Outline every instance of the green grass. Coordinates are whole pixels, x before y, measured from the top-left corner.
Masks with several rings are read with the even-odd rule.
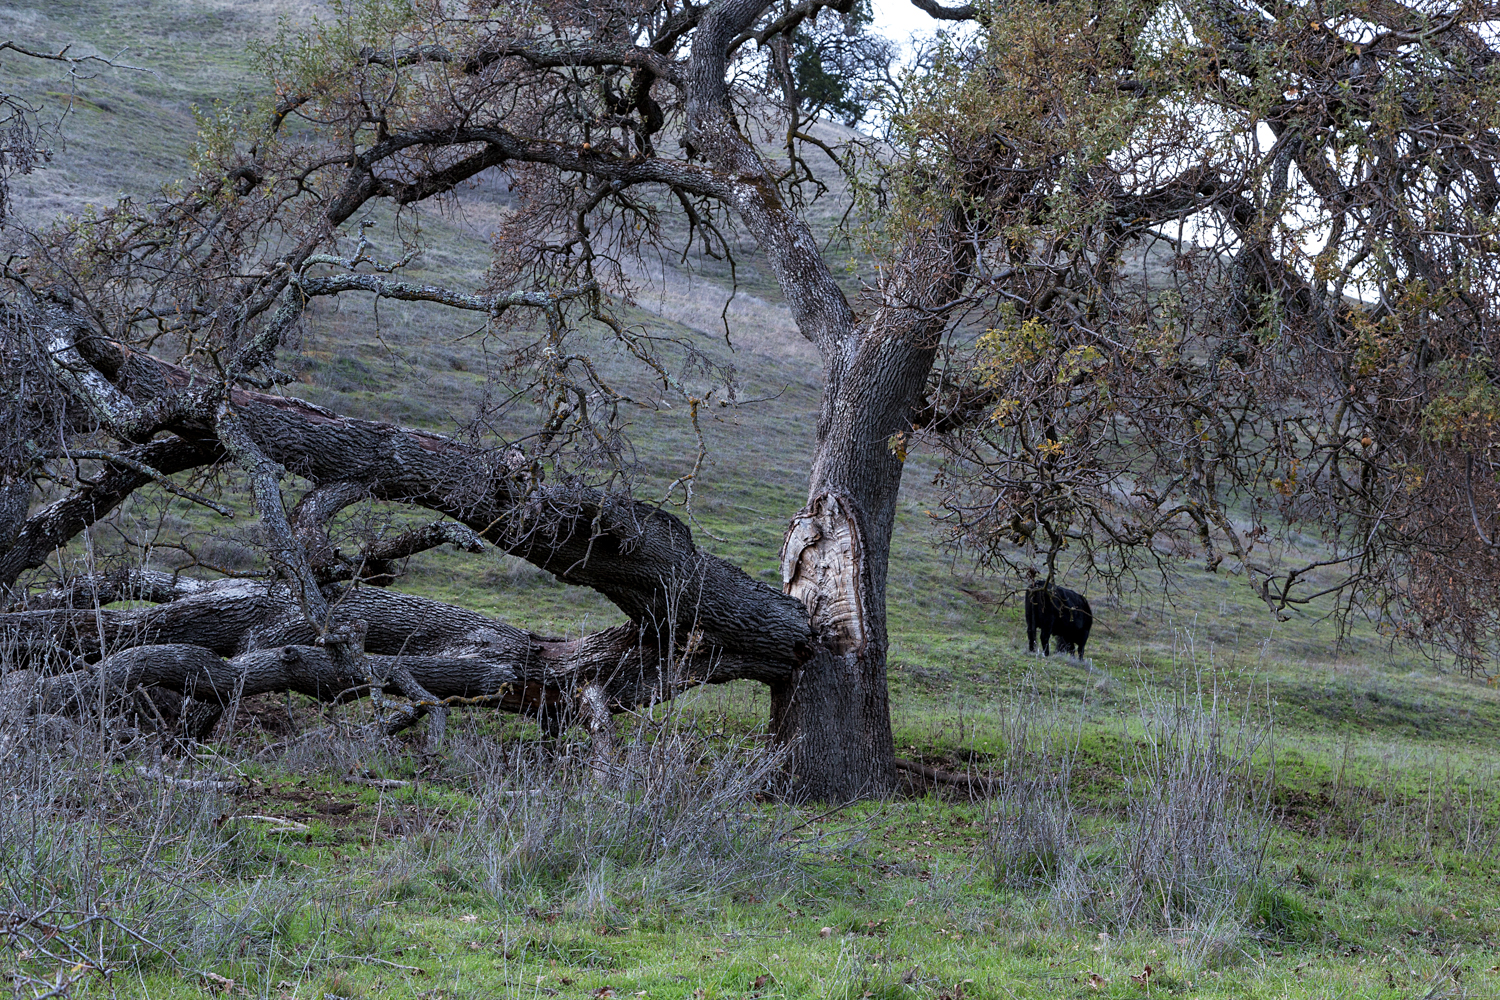
[[[1029,657],[1009,581],[975,577],[941,545],[931,456],[917,451],[908,466],[889,575],[892,721],[902,755],[949,768],[987,770],[1003,759],[1017,703],[1075,738],[1071,796],[1096,854],[1122,820],[1129,794],[1126,763],[1141,741],[1140,705],[1205,677],[1231,712],[1269,713],[1275,728],[1254,765],[1275,813],[1259,884],[1247,886],[1240,928],[1116,926],[1058,920],[1043,892],[1002,887],[990,862],[987,806],[910,790],[893,799],[832,812],[748,800],[742,807],[755,829],[797,829],[780,845],[789,867],[715,892],[653,890],[675,874],[654,861],[493,876],[493,834],[476,833],[489,802],[450,753],[428,758],[416,747],[302,763],[251,758],[279,738],[255,720],[276,715],[274,699],[247,715],[239,744],[216,748],[253,782],[238,797],[180,796],[172,806],[136,787],[128,761],[50,803],[79,850],[39,876],[7,840],[0,884],[11,899],[78,873],[71,900],[107,898],[142,880],[163,902],[131,911],[131,926],[160,926],[171,960],[144,946],[107,981],[83,969],[74,995],[320,997],[588,997],[607,987],[622,997],[1145,997],[1164,994],[1212,998],[1488,996],[1500,991],[1500,789],[1492,747],[1500,722],[1500,693],[1360,629],[1344,639],[1314,611],[1273,623],[1243,577],[1173,561],[1171,601],[1149,585],[1098,599],[1091,663]],[[273,18],[259,6],[76,1],[10,12],[16,36],[46,46],[78,39],[161,75],[109,71],[75,86],[52,69],[6,60],[0,82],[45,103],[78,92],[58,164],[19,182],[18,202],[29,220],[123,191],[139,196],[185,167],[192,108],[250,81],[243,40],[270,32]],[[705,429],[713,449],[692,514],[698,541],[774,587],[784,525],[804,500],[819,386],[806,346],[786,334],[777,291],[751,253],[740,273],[759,300],[738,316],[734,353],[707,316],[676,306],[655,317],[647,294],[631,317],[736,367],[746,396],[777,399],[714,412]],[[489,354],[462,319],[395,304],[311,308],[301,345],[298,394],[343,412],[450,431],[480,400]],[[400,587],[481,610],[544,633],[576,634],[623,620],[615,607],[508,556],[430,552],[412,560]],[[148,490],[122,514],[123,537],[186,540],[240,569],[256,565],[251,536]],[[764,687],[742,682],[683,695],[677,718],[720,742],[761,734],[770,709]],[[691,464],[694,445],[683,411],[658,409],[634,415],[639,495],[654,496]],[[438,218],[426,230],[445,247],[424,260],[427,275],[478,283],[484,235]],[[477,713],[454,720],[454,733],[522,755],[540,739],[534,724]],[[61,968],[10,939],[0,969],[51,977]],[[354,766],[417,783],[391,792],[343,783]],[[139,553],[98,532],[96,551],[136,560]],[[279,833],[250,814],[288,818],[305,828]],[[605,375],[628,386],[638,375],[606,358]],[[150,870],[126,863],[146,846],[161,852]],[[141,816],[163,818],[156,840]],[[299,725],[318,725],[301,703]],[[161,914],[197,914],[187,925]]]
[[[499,890],[486,879],[483,839],[463,830],[478,800],[455,762],[402,751],[361,760],[378,774],[420,778],[415,786],[386,792],[342,783],[343,759],[299,772],[274,763],[244,766],[252,791],[222,803],[225,813],[273,815],[305,824],[306,831],[271,833],[263,822],[225,822],[212,834],[223,846],[197,887],[215,909],[230,915],[266,884],[283,887],[273,906],[187,969],[156,959],[112,984],[117,996],[197,996],[209,971],[259,996],[589,995],[608,986],[620,996],[956,996],[983,997],[1148,995],[1139,978],[1150,964],[1150,992],[1209,997],[1488,995],[1495,988],[1500,911],[1500,789],[1488,749],[1471,741],[1438,747],[1374,716],[1360,729],[1281,723],[1276,735],[1256,767],[1263,778],[1274,770],[1275,817],[1263,873],[1240,929],[1117,927],[1057,922],[1040,894],[1001,887],[987,860],[986,805],[919,794],[834,811],[746,804],[777,830],[806,822],[785,845],[797,859],[791,872],[712,893],[660,894],[650,865],[549,876]],[[1110,830],[1124,801],[1121,762],[1138,731],[1130,721],[1136,698],[1181,681],[1169,658],[1148,658],[1098,692],[1079,664],[1040,663],[1012,653],[1010,669],[1053,667],[1037,720],[1055,713],[1079,734],[1073,789],[1089,830]],[[957,665],[945,685],[898,682],[893,699],[898,738],[912,755],[954,766],[991,764],[1005,748],[1004,715],[1022,692],[999,680],[983,700],[974,677]],[[682,724],[733,734],[764,724],[765,698],[747,685],[693,692],[677,706]],[[522,748],[538,739],[533,725],[477,714],[456,724],[455,732]],[[1258,690],[1287,664],[1271,661],[1217,675],[1227,700]],[[1454,682],[1401,675],[1385,682],[1410,694],[1443,694]],[[233,760],[272,738],[247,725],[249,744],[224,753]],[[1493,709],[1488,690],[1475,687],[1476,702]],[[1467,853],[1457,833],[1479,831]]]
[[[361,822],[297,837],[236,833],[239,873],[219,883],[243,890],[267,881],[305,882],[308,898],[284,903],[274,918],[247,924],[226,957],[193,970],[150,961],[139,975],[113,983],[118,996],[192,996],[226,978],[257,996],[589,995],[607,987],[620,996],[955,996],[960,985],[969,997],[1190,995],[1210,997],[1350,996],[1487,995],[1494,981],[1497,873],[1493,867],[1436,856],[1373,857],[1337,839],[1314,841],[1283,831],[1272,841],[1278,882],[1262,890],[1251,911],[1254,936],[1237,935],[1195,962],[1182,960],[1195,930],[1113,933],[1093,927],[1053,927],[1025,895],[998,890],[974,858],[983,839],[981,807],[923,798],[900,802],[862,804],[814,826],[824,841],[808,849],[794,879],[713,899],[672,899],[634,892],[626,872],[591,906],[570,892],[498,895],[483,885],[483,875],[445,857],[441,831],[414,838],[367,837]],[[381,809],[407,817],[453,808],[452,797],[430,789],[376,795],[343,793],[356,818]],[[320,785],[330,801],[341,799],[336,786]]]

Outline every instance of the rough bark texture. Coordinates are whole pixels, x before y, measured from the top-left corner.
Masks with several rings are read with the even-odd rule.
[[[347,417],[294,398],[233,389],[230,395],[238,432],[267,459],[321,486],[339,483],[373,498],[425,507],[451,517],[490,542],[537,565],[567,583],[597,589],[642,627],[665,634],[700,635],[699,642],[731,658],[788,667],[806,653],[810,634],[802,605],[755,581],[736,566],[696,548],[687,526],[658,508],[573,484],[535,484],[515,454],[480,451],[433,433]],[[150,479],[135,472],[110,470],[101,482],[118,487],[97,487],[53,504],[29,518],[19,531],[19,541],[0,563],[17,573],[41,564],[50,552]],[[95,338],[81,346],[111,390],[133,408],[159,398],[164,387],[189,385],[191,376],[181,369]],[[204,442],[211,430],[189,419],[166,428],[180,437],[138,449],[162,471],[177,471],[217,459],[223,451]]]
[[[154,687],[184,695],[191,734],[202,735],[237,698],[287,688],[325,699],[393,693],[408,699],[384,723],[392,730],[431,713],[436,737],[448,704],[478,702],[538,716],[553,731],[577,713],[602,735],[599,713],[668,698],[687,686],[744,678],[781,683],[815,647],[804,605],[696,547],[684,524],[655,507],[571,483],[539,484],[518,452],[476,450],[436,434],[342,416],[300,400],[235,388],[213,407],[193,400],[201,388],[190,373],[89,333],[82,318],[54,308],[50,339],[96,418],[122,437],[158,435],[128,450],[129,463],[108,463],[93,482],[8,528],[13,543],[0,554],[6,587],[147,482],[229,457],[252,475],[257,508],[272,534],[277,581],[196,581],[149,573],[76,581],[65,590],[30,596],[10,591],[30,608],[0,615],[0,639],[15,666],[55,675],[38,707],[77,713]],[[359,577],[387,583],[391,561],[446,541],[473,549],[484,540],[517,554],[571,584],[592,587],[615,602],[631,623],[575,639],[536,635],[450,605],[343,581]],[[342,557],[327,542],[326,523],[343,507],[364,497],[425,507],[453,518],[372,546],[356,562]],[[287,471],[310,480],[316,487],[288,512],[280,492]],[[97,608],[124,599],[163,602],[154,607],[124,611]]]
[[[773,722],[777,733],[796,733],[794,772],[804,792],[814,798],[841,800],[889,791],[894,781],[894,757],[885,684],[885,642],[883,604],[872,613],[867,603],[873,595],[870,560],[854,505],[847,498],[824,493],[793,520],[783,547],[783,587],[807,605],[818,641],[816,654],[772,688]]]
[[[574,639],[536,635],[483,615],[424,598],[362,586],[334,595],[334,627],[365,627],[362,660],[341,659],[320,644],[320,628],[307,619],[288,588],[241,581],[172,584],[160,578],[78,587],[69,595],[52,595],[59,608],[0,614],[0,636],[15,667],[55,675],[47,684],[47,711],[80,711],[104,699],[120,698],[141,686],[160,686],[222,709],[237,697],[290,689],[331,702],[383,690],[409,696],[405,677],[433,699],[432,705],[476,702],[537,716],[554,729],[579,709],[578,694],[586,687],[594,699],[582,707],[593,728],[600,703],[616,708],[662,700],[687,687],[748,677],[768,682],[783,679],[789,671],[758,661],[743,661],[697,648],[663,646],[658,636],[631,623]],[[122,611],[65,605],[122,596],[163,600],[159,606]]]
[[[129,468],[111,465],[102,471],[94,482],[24,518],[25,502],[30,500],[30,484],[23,482],[25,499],[19,504],[23,519],[14,524],[8,545],[0,545],[0,606],[22,572],[43,565],[53,552],[84,529],[115,509],[137,489],[149,483],[151,477]],[[162,473],[170,474],[213,463],[221,457],[217,443],[173,437],[128,449],[125,454]],[[13,488],[12,496],[21,494],[23,489]]]
[[[854,314],[804,221],[781,200],[769,169],[735,123],[725,84],[726,40],[747,29],[766,7],[756,0],[724,0],[706,12],[694,37],[687,135],[717,168],[737,180],[731,203],[764,251],[802,334],[820,349],[826,382],[807,507],[792,522],[782,553],[784,587],[808,607],[817,640],[786,682],[773,685],[773,729],[791,748],[791,768],[804,795],[833,800],[890,793],[896,781],[886,681],[886,581],[890,541],[902,464],[888,443],[893,435],[910,429],[940,342],[942,307],[962,285],[961,266],[967,253],[959,219],[949,219],[933,233],[919,234],[886,272],[881,305],[861,322]]]
[[[886,588],[890,546],[904,456],[892,436],[912,431],[943,329],[942,308],[962,288],[965,248],[959,219],[951,219],[943,228],[918,240],[887,270],[881,304],[824,357],[827,377],[807,505],[792,522],[782,552],[784,590],[808,606],[819,642],[815,654],[797,667],[786,682],[773,685],[772,700],[776,733],[797,735],[791,766],[807,795],[832,801],[891,792],[897,781],[887,687]]]

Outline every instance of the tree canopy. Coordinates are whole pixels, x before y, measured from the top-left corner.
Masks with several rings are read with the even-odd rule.
[[[1492,655],[1496,609],[1494,411],[1499,96],[1493,9],[1484,5],[1278,4],[1007,4],[989,16],[985,42],[941,54],[907,130],[909,147],[926,137],[922,167],[950,185],[988,167],[1004,189],[965,307],[984,316],[975,350],[941,376],[935,420],[970,426],[950,439],[955,466],[948,508],[956,534],[1000,564],[1079,549],[1086,565],[1108,578],[1129,571],[1179,533],[1213,571],[1229,557],[1277,616],[1321,598],[1339,616],[1366,615],[1397,637],[1444,642],[1471,667]],[[1295,537],[1287,559],[1268,559]]]

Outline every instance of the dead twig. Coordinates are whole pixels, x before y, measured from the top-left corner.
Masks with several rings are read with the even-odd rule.
[[[232,792],[240,790],[242,786],[237,781],[212,778],[206,779],[190,779],[178,778],[164,774],[159,768],[149,768],[137,766],[136,771],[140,776],[186,790]]]
[[[277,832],[282,830],[293,831],[291,830],[304,831],[310,828],[307,825],[297,821],[282,817],[258,814],[235,815],[229,818],[233,820],[255,821],[276,824],[267,832]]]
[[[363,956],[355,956],[336,953],[331,953],[328,958],[337,960],[339,959],[364,963],[370,963],[414,973],[418,975],[427,975],[426,970],[419,967],[405,965],[367,955]]]
[[[358,775],[353,773],[344,776],[345,783],[355,784],[387,790],[409,787],[413,783],[407,780],[393,779],[383,779]]]

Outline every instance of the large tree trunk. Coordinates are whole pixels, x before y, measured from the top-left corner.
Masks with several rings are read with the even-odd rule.
[[[553,731],[579,711],[578,692],[591,689],[596,701],[614,709],[668,699],[686,687],[748,678],[770,683],[785,677],[788,669],[687,644],[663,645],[660,634],[628,624],[572,639],[537,635],[488,617],[426,598],[358,586],[336,594],[335,623],[361,634],[359,655],[345,656],[321,641],[318,627],[304,617],[289,588],[248,581],[201,582],[150,573],[85,582],[67,591],[44,595],[48,609],[0,614],[0,642],[9,650],[9,667],[34,670],[39,680],[35,709],[73,715],[128,698],[140,687],[162,687],[188,697],[202,706],[188,735],[201,739],[234,699],[272,691],[293,690],[328,702],[391,692],[409,701],[384,722],[391,731],[453,704],[479,704],[539,717]],[[126,597],[164,602],[154,607],[124,611],[96,609],[96,604]]]
[[[472,448],[440,435],[342,416],[297,399],[235,389],[227,393],[241,447],[276,477],[284,467],[316,487],[288,512],[282,547],[305,565],[276,582],[224,581],[214,585],[136,574],[128,579],[81,580],[70,592],[31,596],[13,586],[19,577],[147,483],[224,457],[201,413],[161,404],[192,384],[185,370],[91,334],[82,319],[53,310],[50,341],[67,361],[75,395],[95,412],[127,415],[142,438],[165,435],[109,457],[105,473],[16,524],[12,517],[0,542],[0,593],[35,609],[0,615],[0,641],[17,664],[71,672],[64,687],[97,691],[156,684],[220,706],[249,692],[288,686],[330,699],[348,691],[397,692],[423,711],[405,713],[406,724],[425,711],[475,699],[502,709],[543,714],[576,708],[580,691],[592,692],[588,708],[621,709],[669,697],[686,686],[745,678],[770,683],[784,678],[813,648],[804,606],[697,547],[687,526],[656,507],[578,485],[538,483],[517,453]],[[449,541],[472,548],[483,539],[532,562],[570,584],[590,587],[614,601],[631,623],[574,640],[534,635],[459,608],[371,588],[335,557],[326,537],[327,520],[342,507],[363,497],[427,507],[459,522],[419,529],[367,549],[362,568],[388,583],[391,560]],[[128,612],[94,610],[121,599],[161,601],[157,608]],[[327,614],[308,614],[308,589],[313,587]],[[58,704],[80,711],[88,700],[74,697]]]
[[[840,801],[887,794],[895,787],[896,771],[886,674],[888,648],[886,590],[891,540],[905,454],[905,442],[924,392],[943,328],[941,308],[960,288],[965,250],[957,217],[938,231],[915,243],[888,271],[883,303],[849,334],[848,350],[824,353],[827,377],[807,506],[792,520],[782,548],[783,588],[808,608],[816,643],[814,655],[795,668],[788,680],[772,684],[773,727],[780,740],[791,745],[791,767],[799,787],[810,797]]]
[[[357,488],[348,495],[420,506],[446,515],[502,549],[527,560],[569,584],[592,588],[613,602],[640,627],[694,642],[734,659],[786,665],[806,655],[808,632],[803,607],[750,578],[738,567],[697,548],[688,527],[656,506],[570,483],[554,485],[534,482],[518,453],[471,448],[438,434],[347,417],[292,397],[237,390],[228,395],[247,437],[272,461],[321,487],[344,483]],[[42,565],[52,551],[111,510],[150,478],[127,470],[115,472],[31,515],[16,533],[14,544],[0,555],[0,589],[11,584],[22,571]],[[145,406],[171,390],[191,383],[185,370],[97,337],[79,338],[76,357],[128,405]],[[176,434],[125,453],[166,473],[215,462],[224,453],[212,444],[211,431],[190,417],[157,428]]]
[[[956,210],[930,230],[910,233],[900,253],[882,269],[881,304],[860,322],[823,258],[808,225],[781,200],[775,176],[740,128],[727,94],[725,41],[748,29],[765,5],[758,0],[727,0],[707,8],[693,43],[694,74],[688,89],[687,135],[716,167],[738,180],[728,201],[758,240],[801,333],[818,348],[824,364],[825,386],[808,505],[791,521],[782,550],[783,589],[806,605],[814,638],[810,654],[799,659],[789,680],[772,684],[772,723],[775,736],[790,748],[791,770],[801,794],[830,801],[888,794],[895,786],[895,762],[886,681],[886,576],[902,459],[891,446],[892,435],[910,431],[942,333],[947,306],[968,277],[962,271],[971,251],[967,222]]]
[[[889,442],[894,434],[910,429],[910,411],[931,364],[931,351],[903,349],[872,359],[871,370],[857,368],[827,393],[807,506],[791,521],[782,550],[783,589],[807,606],[816,643],[814,655],[794,669],[789,679],[772,685],[773,728],[780,740],[791,745],[791,768],[800,789],[811,798],[840,801],[890,793],[897,778],[887,690],[886,582],[895,509],[903,462]],[[891,375],[901,375],[900,385],[892,385]]]

